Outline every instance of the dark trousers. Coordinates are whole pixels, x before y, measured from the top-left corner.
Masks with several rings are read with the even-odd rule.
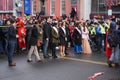
[[[6,39],[4,39],[4,44],[3,42],[4,46],[3,48],[4,48],[5,55],[6,54],[8,53],[8,40]]]
[[[52,51],[52,56],[55,57],[56,55],[56,44],[52,43],[51,47]]]
[[[106,34],[102,34],[102,39],[104,42],[104,51],[106,48]]]
[[[9,40],[8,43],[8,48],[7,46],[8,51],[7,56],[8,54],[8,63],[11,64],[13,60],[13,56],[16,43],[16,41]]]
[[[96,37],[97,42],[96,40],[97,44],[97,50],[100,51],[101,51],[102,45],[102,35],[100,34],[99,33]]]

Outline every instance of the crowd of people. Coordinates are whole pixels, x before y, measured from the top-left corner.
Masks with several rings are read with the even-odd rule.
[[[31,18],[23,20],[20,18],[10,18],[5,20],[4,22],[6,27],[2,28],[0,28],[0,45],[2,45],[3,46],[0,52],[4,52],[8,57],[8,62],[9,66],[16,66],[16,64],[13,60],[13,55],[16,50],[21,51],[27,51],[28,55],[27,60],[28,62],[32,62],[32,54],[34,54],[37,60],[37,62],[41,62],[42,60],[40,54],[39,56],[39,51],[42,50],[44,59],[47,59],[51,57],[48,53],[49,48],[50,49],[52,54],[52,58],[54,59],[58,58],[58,55],[56,53],[56,47],[60,46],[59,47],[59,54],[62,58],[70,54],[68,53],[67,52],[68,46],[73,47],[74,49],[74,53],[78,55],[80,54],[84,54],[91,55],[95,50],[96,54],[98,54],[102,53],[102,50],[106,51],[106,55],[108,60],[108,65],[109,67],[113,67],[112,65],[114,62],[115,66],[119,66],[119,44],[116,45],[118,46],[113,46],[115,47],[109,45],[108,35],[112,32],[116,31],[119,35],[119,23],[117,28],[117,23],[113,20],[115,19],[109,20],[99,20],[95,19],[91,20],[81,20],[68,18],[64,18],[52,17],[52,18],[49,16],[42,19],[35,19]]]

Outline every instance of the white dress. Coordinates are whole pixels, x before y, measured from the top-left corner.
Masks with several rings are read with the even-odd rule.
[[[89,41],[88,42],[89,38],[89,32],[87,28],[85,27],[85,32],[83,27],[81,27],[82,35],[82,43],[83,53],[86,54],[92,54],[92,53]]]

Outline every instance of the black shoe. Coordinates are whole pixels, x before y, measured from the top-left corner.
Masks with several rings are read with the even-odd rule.
[[[44,56],[46,55],[42,56],[46,59],[50,58],[48,57],[50,56]]]
[[[66,56],[70,54],[66,53],[65,53]]]
[[[80,54],[82,54],[82,52],[77,53]]]
[[[37,62],[42,62],[42,60],[38,60]]]
[[[113,67],[112,64],[112,62],[110,61],[106,62],[108,63],[108,67]]]
[[[59,58],[56,56],[52,56],[53,59]]]
[[[32,60],[27,60],[27,62],[32,62]]]
[[[115,63],[115,67],[119,67],[120,65],[117,63]]]

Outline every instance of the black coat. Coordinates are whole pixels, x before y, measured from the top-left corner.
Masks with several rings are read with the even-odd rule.
[[[32,27],[31,34],[30,42],[29,42],[31,46],[33,46],[37,45],[37,41],[39,36],[39,32],[38,31],[37,26],[33,25],[35,26]]]
[[[59,30],[60,42],[61,45],[66,45],[67,41],[66,39],[67,37],[67,32],[66,35],[60,26]]]
[[[43,25],[43,40],[46,40],[44,39],[49,38],[50,40],[51,34],[51,24],[47,22]]]
[[[75,28],[74,30],[72,38],[73,37],[74,44],[77,45],[81,45],[82,43],[82,36]]]
[[[8,41],[13,40],[11,41],[16,41],[17,40],[16,36],[17,32],[15,27],[12,25],[11,24],[9,28],[8,26],[8,31],[7,38],[8,36]]]

